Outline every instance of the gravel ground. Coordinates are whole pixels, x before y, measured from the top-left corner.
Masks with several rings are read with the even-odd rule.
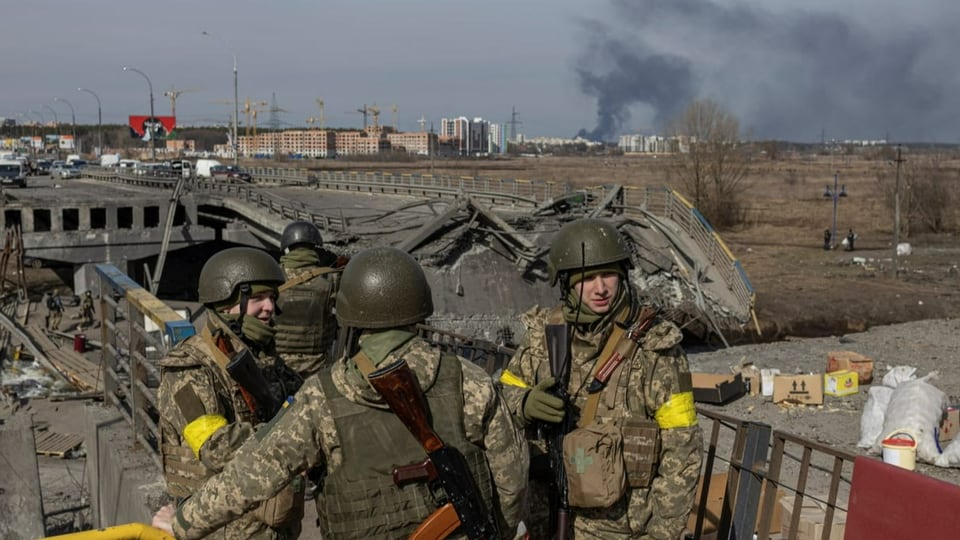
[[[931,383],[946,393],[950,404],[960,403],[960,366],[956,363],[960,354],[960,320],[942,319],[874,327],[864,332],[831,337],[794,339],[768,344],[739,346],[710,352],[687,351],[692,370],[711,373],[730,373],[730,368],[748,360],[761,368],[778,368],[783,374],[804,373],[823,373],[829,351],[853,351],[873,358],[875,365],[873,385],[878,385],[891,367],[905,365],[917,368],[916,376],[921,377],[935,370],[939,375]],[[860,436],[861,412],[868,396],[868,386],[862,386],[858,394],[842,397],[825,396],[823,406],[782,405],[773,403],[769,397],[747,395],[722,406],[698,404],[699,409],[713,410],[728,416],[767,424],[778,430],[819,442],[858,455],[866,455],[865,451],[856,446]],[[918,463],[917,471],[956,484],[960,484],[960,469],[939,467]],[[706,422],[704,426],[705,435],[710,424]]]

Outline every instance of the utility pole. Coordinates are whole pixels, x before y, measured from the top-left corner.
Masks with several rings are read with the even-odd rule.
[[[899,143],[897,147],[896,170],[894,201],[894,239],[893,243],[894,253],[895,276],[899,276],[900,261],[899,257],[900,229],[900,214],[901,170],[901,164],[904,160],[901,153],[902,149]]]

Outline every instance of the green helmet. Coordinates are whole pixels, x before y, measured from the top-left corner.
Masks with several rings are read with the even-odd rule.
[[[563,226],[554,237],[550,245],[548,267],[551,286],[555,286],[561,273],[623,261],[630,262],[630,252],[625,240],[615,225],[602,219],[586,218],[571,222]]]
[[[302,244],[307,245],[316,250],[321,250],[323,243],[322,237],[318,228],[314,223],[306,221],[294,221],[287,225],[282,232],[280,244],[281,251],[287,252],[288,248],[293,246]]]
[[[379,247],[366,250],[351,258],[343,271],[336,300],[336,315],[341,327],[369,328],[373,329],[398,327],[423,321],[433,313],[433,306],[431,290],[421,267],[412,256],[401,250],[390,247]]]
[[[199,277],[198,298],[199,302],[209,305],[219,304],[233,299],[239,286],[244,284],[255,283],[281,285],[286,280],[281,268],[271,255],[262,250],[249,247],[236,247],[226,249],[215,254],[204,264]]]

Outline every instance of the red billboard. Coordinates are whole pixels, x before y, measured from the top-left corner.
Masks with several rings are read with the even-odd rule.
[[[152,116],[130,115],[129,118],[129,126],[131,130],[131,136],[135,138],[139,138],[146,141],[154,137],[162,139],[167,137],[174,132],[176,122],[174,116]]]

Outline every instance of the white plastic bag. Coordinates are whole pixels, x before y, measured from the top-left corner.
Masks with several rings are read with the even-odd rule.
[[[882,432],[871,451],[876,454],[880,454],[882,438],[896,432],[906,432],[915,435],[917,442],[917,460],[932,464],[940,454],[935,433],[940,424],[943,409],[948,406],[946,394],[927,381],[937,377],[937,372],[932,372],[922,378],[901,383],[895,388],[885,413]]]
[[[882,384],[895,389],[900,383],[911,380],[915,380],[917,368],[910,366],[897,366],[890,369],[883,377]]]
[[[936,457],[933,464],[942,467],[955,467],[960,466],[960,438],[956,438],[944,449],[943,453]]]
[[[879,438],[884,435],[883,430],[885,415],[886,410],[890,402],[894,389],[886,386],[873,386],[869,388],[869,396],[864,406],[861,418],[861,437],[857,445],[859,448],[870,448],[877,444]]]

